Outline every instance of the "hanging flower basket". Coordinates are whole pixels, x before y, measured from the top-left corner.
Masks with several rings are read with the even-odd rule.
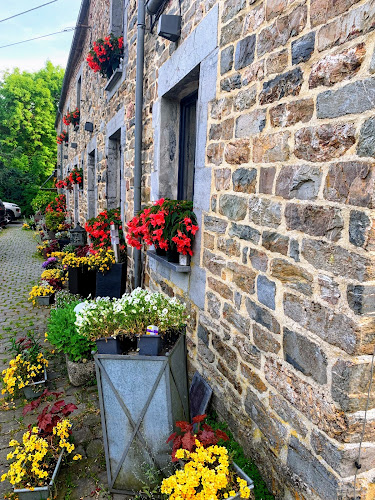
[[[99,72],[103,77],[110,78],[115,70],[119,67],[123,54],[123,37],[116,37],[112,34],[103,39],[99,39],[93,43],[93,47],[90,51],[87,57],[87,61],[90,68],[95,72]]]
[[[58,135],[57,136],[57,144],[61,144],[66,143],[67,145],[68,139],[68,134],[66,130],[64,130]]]
[[[75,126],[79,124],[80,120],[80,112],[77,106],[75,109],[75,110],[69,112],[68,110],[67,114],[63,117],[63,120],[64,124],[68,126],[71,124],[75,127]]]

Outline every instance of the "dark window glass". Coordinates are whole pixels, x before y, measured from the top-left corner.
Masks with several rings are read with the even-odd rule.
[[[186,97],[181,101],[180,108],[180,129],[179,160],[178,183],[178,199],[183,200],[193,200],[194,188],[195,151],[196,147],[196,112],[198,95],[198,91],[195,92]]]

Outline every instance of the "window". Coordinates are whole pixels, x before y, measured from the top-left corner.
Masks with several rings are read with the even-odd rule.
[[[107,208],[110,209],[116,208],[120,206],[121,171],[121,130],[119,130],[109,137],[108,144],[107,170],[106,181],[106,188]]]
[[[178,183],[178,191],[177,195],[179,200],[193,200],[194,188],[195,155],[196,143],[196,112],[198,96],[198,91],[196,91],[181,100],[180,107],[180,127],[179,150]]]
[[[81,75],[78,79],[77,84],[77,101],[76,106],[78,109],[79,111],[81,108],[81,95],[82,81],[82,77]]]
[[[87,175],[87,183],[88,199],[87,214],[87,218],[91,218],[96,216],[96,211],[97,189],[97,182],[95,182],[96,178],[96,151],[95,149],[88,154],[87,168],[88,166]]]

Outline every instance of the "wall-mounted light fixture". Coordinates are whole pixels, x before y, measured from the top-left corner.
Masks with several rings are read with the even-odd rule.
[[[91,122],[86,122],[84,128],[85,131],[93,132],[94,128],[93,123]]]
[[[70,144],[71,148],[76,149],[77,147],[77,143],[72,143]]]
[[[171,41],[176,42],[180,38],[181,32],[181,16],[175,15],[164,15],[164,14],[160,16],[158,24],[158,35]]]

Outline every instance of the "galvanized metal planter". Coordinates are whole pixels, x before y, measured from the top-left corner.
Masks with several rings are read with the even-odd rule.
[[[185,336],[181,335],[172,350],[164,356],[114,355],[99,354],[95,356],[96,367],[109,488],[112,493],[133,494],[141,490],[148,481],[145,472],[145,465],[147,464],[160,470],[172,473],[170,445],[166,444],[166,440],[173,431],[175,421],[188,420],[189,416]]]
[[[38,305],[43,306],[48,306],[52,304],[53,303],[55,294],[51,294],[51,295],[44,296],[40,296],[36,297]]]
[[[44,369],[44,376],[42,380],[35,382],[32,383],[24,387],[23,390],[26,399],[30,400],[35,399],[40,396],[43,392],[45,388],[45,384],[47,380],[47,372],[45,366]]]
[[[26,489],[14,489],[14,493],[16,493],[19,500],[46,500],[50,497],[55,480],[60,468],[64,453],[63,449],[60,454],[51,479],[48,485],[41,487],[35,487],[33,491]]]

